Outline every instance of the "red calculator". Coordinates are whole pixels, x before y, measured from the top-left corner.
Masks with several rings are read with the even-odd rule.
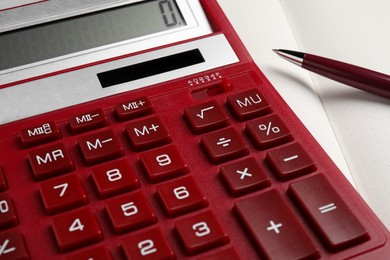
[[[257,67],[215,0],[158,0],[142,1],[86,0],[70,1],[36,1],[0,10],[0,259],[95,259],[390,259],[389,232],[375,215]]]

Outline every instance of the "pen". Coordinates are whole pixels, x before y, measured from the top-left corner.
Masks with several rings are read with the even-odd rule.
[[[358,89],[372,93],[385,97],[390,98],[390,76],[388,75],[371,70],[346,63],[311,54],[288,50],[280,49],[274,49],[273,51],[283,58],[301,67],[318,74]]]

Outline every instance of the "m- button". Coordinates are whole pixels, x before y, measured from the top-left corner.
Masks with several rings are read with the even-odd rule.
[[[123,149],[114,133],[111,129],[102,131],[83,137],[79,139],[79,146],[85,161],[86,165],[92,165],[119,157],[123,154]]]

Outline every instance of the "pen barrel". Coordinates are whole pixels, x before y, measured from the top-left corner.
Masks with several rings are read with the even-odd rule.
[[[318,74],[350,86],[385,97],[390,98],[390,76],[385,74],[350,64],[326,58],[310,54],[305,54],[302,64],[302,67]]]

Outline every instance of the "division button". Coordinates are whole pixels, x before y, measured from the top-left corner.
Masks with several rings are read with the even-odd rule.
[[[292,183],[289,188],[289,192],[306,215],[314,225],[319,234],[329,249],[334,251],[343,249],[360,243],[369,239],[367,231],[345,202],[325,177],[323,174],[319,174],[297,182]]]
[[[260,250],[262,255],[267,259],[314,259],[319,257],[319,252],[299,221],[277,190],[271,190],[259,195],[245,199],[235,203],[234,210],[238,215],[240,222],[249,233],[256,247]]]
[[[230,127],[219,131],[206,134],[201,137],[201,143],[211,162],[216,164],[228,161],[245,155],[249,153],[248,147],[247,146],[242,139],[239,133],[234,128]]]

